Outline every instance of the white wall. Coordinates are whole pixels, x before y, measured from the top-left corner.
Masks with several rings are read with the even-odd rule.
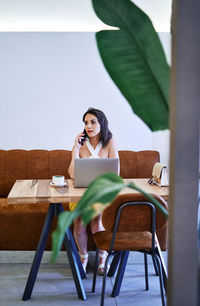
[[[17,33],[11,32],[9,33],[0,33],[1,46],[0,53],[0,99],[1,103],[0,138],[0,149],[7,149],[19,148],[24,149],[71,149],[74,137],[83,129],[82,116],[89,106],[99,108],[105,112],[108,118],[111,129],[120,149],[141,150],[154,149],[161,151],[161,162],[168,163],[169,143],[169,131],[152,133],[149,129],[132,111],[129,105],[107,73],[102,63],[96,46],[95,33],[87,32],[66,32],[60,33],[47,32]],[[161,33],[161,37],[169,62],[170,54],[170,40],[169,33]]]
[[[55,31],[60,32],[79,31],[83,32],[98,31],[104,29],[111,28],[102,22],[97,16],[94,11],[91,0],[46,0],[0,0],[0,31],[9,32],[7,31],[19,32],[23,31],[30,32],[34,31],[49,32]],[[157,0],[130,0],[142,9],[150,18],[157,32],[169,32],[170,28],[171,4],[172,0],[167,0],[163,1]]]

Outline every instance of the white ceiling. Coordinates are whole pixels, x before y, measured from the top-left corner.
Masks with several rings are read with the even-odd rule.
[[[101,22],[95,14],[90,0],[0,0],[0,31],[93,31],[97,31],[103,29],[110,28]],[[158,32],[168,32],[169,30],[171,9],[171,0],[134,0],[133,2],[146,12],[149,16]]]

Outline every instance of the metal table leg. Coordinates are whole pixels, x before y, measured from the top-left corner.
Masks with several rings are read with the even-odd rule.
[[[79,261],[80,259],[80,258],[77,252],[77,251],[74,240],[72,236],[70,228],[66,230],[66,233],[64,238],[64,242],[68,257],[70,266],[74,280],[77,292],[80,299],[85,300],[86,300],[86,296],[82,283],[81,276],[79,268],[77,261],[77,257],[78,256]],[[60,204],[57,204],[58,213],[60,213],[64,210],[62,204],[58,203]],[[81,268],[85,274],[81,263]],[[76,257],[75,253],[77,253],[77,255]]]
[[[122,253],[123,252],[119,251],[115,253],[110,266],[107,276],[112,277],[113,277],[118,267],[119,262],[121,258]]]
[[[70,227],[67,231],[68,233],[67,235],[71,245],[71,249],[72,249],[74,256],[75,254],[77,264],[78,264],[79,271],[82,279],[86,278],[86,274],[83,268],[78,251],[72,234],[71,231]],[[64,209],[62,204],[60,203],[58,204],[57,205],[57,214],[62,213],[60,212],[64,212]]]
[[[162,253],[159,243],[157,236],[157,235],[155,236],[156,240],[156,245],[155,252],[158,256],[160,258],[162,271],[164,283],[164,286],[166,294],[167,294],[167,287],[168,275],[166,266]]]
[[[163,258],[161,250],[159,247],[156,247],[155,252],[158,256],[160,258],[162,271],[163,274],[164,286],[166,294],[167,294],[167,283],[168,279],[167,270],[164,259]]]
[[[46,218],[44,224],[41,234],[37,249],[35,254],[31,269],[29,275],[24,292],[22,299],[23,301],[30,299],[35,281],[36,279],[39,268],[43,254],[46,244],[48,236],[53,219],[55,211],[54,210],[54,204],[50,204]]]
[[[48,211],[41,234],[37,249],[34,258],[29,275],[24,292],[22,299],[23,301],[30,299],[35,282],[37,276],[41,261],[48,237],[54,216],[57,216],[60,212],[64,211],[63,207],[61,203],[57,204],[51,203],[49,207]],[[78,295],[81,300],[86,300],[86,295],[82,284],[81,275],[83,279],[85,277],[85,273],[82,266],[77,264],[77,257],[80,261],[75,244],[70,230],[69,228],[66,232],[64,239],[64,243],[66,248],[69,261],[73,276]]]
[[[120,291],[121,285],[123,278],[127,262],[128,258],[130,252],[128,251],[123,251],[122,254],[121,259],[118,270],[114,285],[113,290],[111,296],[113,297],[118,296]]]

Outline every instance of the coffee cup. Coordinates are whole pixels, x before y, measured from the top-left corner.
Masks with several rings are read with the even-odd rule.
[[[61,175],[55,175],[53,176],[52,177],[52,183],[56,185],[61,185],[61,186],[65,184],[65,177]]]

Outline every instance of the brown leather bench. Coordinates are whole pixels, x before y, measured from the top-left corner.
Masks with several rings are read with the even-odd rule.
[[[17,179],[50,179],[52,175],[59,174],[69,178],[68,173],[68,169],[71,158],[71,151],[65,150],[54,150],[50,151],[46,150],[0,150],[0,250],[35,250],[38,242],[48,207],[50,203],[32,204],[12,204],[14,205],[7,204],[7,197],[13,185]],[[120,161],[120,175],[124,178],[147,178],[151,177],[152,169],[155,162],[159,161],[159,153],[156,151],[141,151],[137,152],[131,151],[119,151]],[[162,250],[166,250],[166,227],[158,234]],[[95,244],[88,225],[88,250],[95,250]],[[49,237],[46,248],[46,250],[51,250],[51,238]],[[63,207],[68,210],[67,202]],[[56,225],[55,221],[53,229]]]

